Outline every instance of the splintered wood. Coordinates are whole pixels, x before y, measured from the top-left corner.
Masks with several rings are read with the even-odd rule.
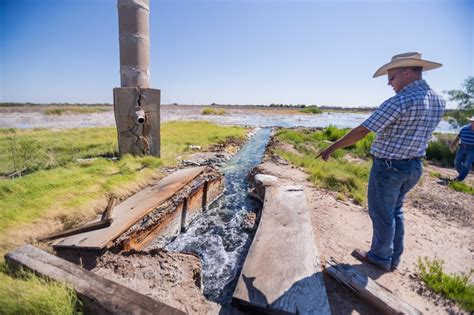
[[[126,249],[140,249],[152,241],[154,237],[164,234],[175,233],[186,227],[193,217],[202,211],[204,203],[216,198],[223,190],[222,176],[214,169],[207,167],[195,167],[178,171],[159,181],[154,185],[146,188],[116,206],[111,217],[113,220],[110,226],[106,228],[70,236],[57,241],[53,244],[53,248],[57,250],[73,248],[99,250],[119,245]],[[185,214],[183,210],[185,203],[187,208]],[[205,194],[207,200],[203,202]],[[207,190],[204,194],[204,186]]]
[[[321,270],[318,253],[315,243],[309,215],[306,197],[302,187],[296,186],[270,186],[265,188],[265,195],[262,215],[259,226],[245,262],[233,297],[236,304],[241,306],[253,308],[262,311],[279,312],[297,314],[330,314],[330,310]]]

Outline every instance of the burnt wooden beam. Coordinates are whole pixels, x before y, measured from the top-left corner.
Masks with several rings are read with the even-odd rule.
[[[141,294],[131,289],[93,273],[78,266],[41,250],[30,245],[26,245],[12,252],[6,254],[5,257],[7,264],[14,268],[23,267],[43,277],[65,283],[76,291],[79,298],[83,303],[86,313],[97,314],[164,314],[181,315],[185,313],[168,305]]]

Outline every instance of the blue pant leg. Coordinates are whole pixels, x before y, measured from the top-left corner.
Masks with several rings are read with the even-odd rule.
[[[455,167],[458,173],[458,179],[460,179],[462,172],[463,174],[463,169],[465,157],[465,151],[464,147],[460,146],[457,151],[456,153],[455,162],[454,160]]]
[[[422,174],[422,161],[413,161],[413,170],[411,174],[408,178],[406,182],[404,182],[401,188],[399,198],[397,201],[394,214],[395,220],[394,251],[392,257],[392,267],[397,267],[400,262],[400,258],[403,252],[404,248],[404,222],[403,205],[405,197],[409,190],[413,188],[419,180]]]
[[[390,268],[392,264],[392,257],[394,249],[395,227],[396,223],[394,218],[395,208],[399,195],[402,183],[397,174],[394,174],[383,161],[375,159],[371,171],[368,188],[368,202],[369,214],[372,221],[373,229],[373,233],[371,249],[368,253],[368,257],[376,263],[386,268]]]
[[[474,160],[474,148],[469,148],[471,149],[464,148],[463,151],[463,160],[462,164],[460,168],[461,171],[458,171],[459,174],[458,179],[462,181],[466,178],[470,171]]]

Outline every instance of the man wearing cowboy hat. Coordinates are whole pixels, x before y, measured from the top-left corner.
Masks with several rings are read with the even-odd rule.
[[[461,143],[457,152],[454,162],[458,175],[453,181],[462,181],[466,178],[470,171],[474,160],[474,115],[469,119],[470,123],[462,127],[457,137],[453,141],[449,147],[453,153],[460,140]]]
[[[410,189],[415,186],[422,174],[422,159],[425,154],[428,142],[434,130],[442,118],[445,108],[445,102],[442,97],[432,90],[422,78],[422,72],[438,68],[441,64],[421,59],[421,54],[412,52],[393,56],[391,61],[378,69],[373,77],[381,76],[387,74],[389,83],[397,94],[383,102],[377,110],[366,120],[343,137],[321,152],[316,158],[320,156],[326,161],[335,150],[349,146],[355,143],[372,131],[376,133],[376,138],[371,147],[373,162],[368,185],[368,208],[373,227],[373,234],[371,247],[368,252],[358,249],[354,250],[352,254],[359,259],[372,264],[386,271],[393,270],[398,266],[403,249],[404,228],[402,208],[405,196]]]

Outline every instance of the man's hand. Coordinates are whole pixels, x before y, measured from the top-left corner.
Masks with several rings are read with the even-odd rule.
[[[327,161],[330,156],[333,152],[332,146],[329,146],[329,147],[321,151],[316,157],[316,159],[320,157],[325,161]]]
[[[452,143],[450,145],[450,150],[453,154],[454,153],[456,148],[456,144]]]
[[[460,140],[459,134],[452,142],[449,147],[452,153],[453,151],[453,154],[456,150],[458,144]]]
[[[360,125],[353,129],[342,138],[335,142],[327,148],[320,152],[316,157],[317,158],[321,157],[325,161],[327,161],[329,157],[332,153],[338,149],[344,148],[351,145],[355,143],[361,139],[371,131],[364,126]]]

